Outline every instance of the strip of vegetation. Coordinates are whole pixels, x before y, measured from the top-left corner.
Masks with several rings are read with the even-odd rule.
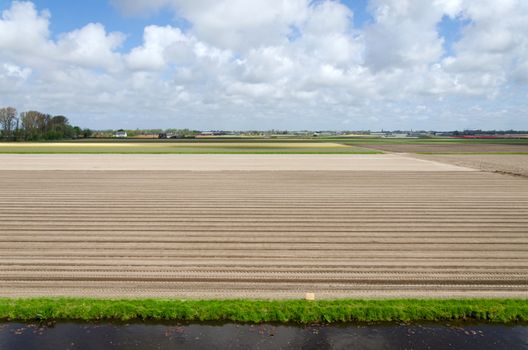
[[[36,111],[23,112],[18,116],[16,109],[12,107],[0,108],[0,140],[13,141],[26,141],[74,139],[91,137],[92,133],[91,129],[82,129],[76,126],[71,126],[67,117],[60,115],[54,116]]]
[[[416,152],[416,154],[429,155],[528,155],[528,152]]]
[[[330,323],[340,322],[427,321],[468,320],[505,323],[523,321],[528,321],[528,299],[429,299],[349,300],[326,300],[314,301],[294,300],[272,301],[246,300],[177,300],[155,299],[123,299],[117,300],[105,299],[67,298],[38,298],[22,299],[0,298],[0,319],[12,321],[45,320],[133,320],[225,321],[261,323],[261,322]]]
[[[285,154],[316,154],[339,155],[369,154],[381,154],[384,152],[372,152],[364,151],[343,152],[325,151],[321,152],[317,151],[275,151],[277,152],[269,151],[209,151],[205,150],[203,151],[196,151],[180,152],[176,151],[160,152],[144,151],[118,152],[66,152],[58,151],[26,152],[22,151],[18,152],[5,151],[0,151],[0,154],[243,154],[262,155]]]

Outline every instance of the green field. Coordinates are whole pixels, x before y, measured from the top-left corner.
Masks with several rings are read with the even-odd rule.
[[[374,149],[369,147],[398,145],[421,146],[450,146],[454,148],[465,145],[502,146],[518,146],[511,150],[497,149],[494,154],[527,154],[524,146],[528,147],[528,139],[469,139],[447,138],[384,138],[362,137],[324,137],[302,138],[289,137],[285,138],[242,137],[219,137],[217,138],[182,139],[170,139],[166,140],[152,139],[89,139],[55,142],[0,142],[0,154],[102,154],[106,153],[119,154],[373,154],[391,150]],[[451,153],[448,151],[433,151],[416,149],[416,153]],[[457,149],[456,153],[479,154],[478,150],[471,150],[466,151]]]
[[[528,145],[528,138],[522,138],[516,139],[510,138],[498,139],[473,139],[451,138],[354,138],[350,139],[339,139],[339,141],[335,140],[335,142],[340,142],[344,144],[371,144],[375,145],[384,144],[496,144],[519,145]]]
[[[264,142],[258,142],[169,142],[84,142],[36,143],[0,143],[0,153],[7,154],[92,154],[102,154],[106,153],[113,154],[368,154],[383,153],[379,151],[348,145],[330,142]]]
[[[311,301],[297,300],[275,301],[243,300],[187,300],[141,299],[121,300],[52,298],[18,299],[0,298],[0,319],[12,321],[45,320],[149,320],[210,321],[262,323],[260,322],[291,322],[304,324],[313,323],[405,321],[439,321],[468,320],[506,323],[511,322],[528,321],[528,301],[518,299],[464,299],[458,300],[438,299],[347,300]]]
[[[220,137],[200,138],[178,139],[158,139],[138,138],[116,139],[85,139],[66,141],[64,142],[79,143],[105,143],[109,142],[114,143],[162,143],[166,144],[181,143],[280,143],[322,143],[357,144],[523,144],[528,145],[528,138],[508,138],[486,139],[471,139],[440,137],[408,138],[387,138],[364,136],[332,136],[308,137],[296,137],[291,136],[278,138],[268,137]]]

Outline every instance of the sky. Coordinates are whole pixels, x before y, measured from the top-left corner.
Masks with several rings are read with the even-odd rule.
[[[25,1],[0,0],[0,106],[14,106],[20,112],[30,110],[66,115],[73,124],[94,129],[141,128],[189,128],[203,130],[287,129],[292,130],[379,130],[528,129],[528,0],[371,0],[348,1],[302,0],[113,0],[67,1],[59,0]]]

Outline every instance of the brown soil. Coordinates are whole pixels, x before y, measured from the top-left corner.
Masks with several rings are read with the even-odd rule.
[[[528,177],[528,155],[414,155],[412,156],[421,159],[433,160],[433,161],[456,165],[464,167],[468,167],[484,171],[501,173]]]
[[[202,171],[0,171],[0,296],[176,297],[181,298],[303,298],[306,292],[314,292],[317,298],[358,297],[528,297],[528,182],[525,178],[473,171]]]
[[[447,144],[443,143],[441,144],[394,144],[372,145],[358,145],[362,147],[390,152],[405,153],[493,153],[524,152],[528,153],[528,144]]]

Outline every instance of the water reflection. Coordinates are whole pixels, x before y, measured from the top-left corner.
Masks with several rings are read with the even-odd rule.
[[[17,349],[95,349],[289,349],[483,349],[528,349],[528,325],[495,325],[411,324],[344,325],[340,326],[312,325],[303,327],[290,325],[249,325],[227,324],[220,325],[200,324],[160,324],[138,323],[127,324],[111,323],[60,323],[39,324],[5,323],[0,325],[0,350]]]

